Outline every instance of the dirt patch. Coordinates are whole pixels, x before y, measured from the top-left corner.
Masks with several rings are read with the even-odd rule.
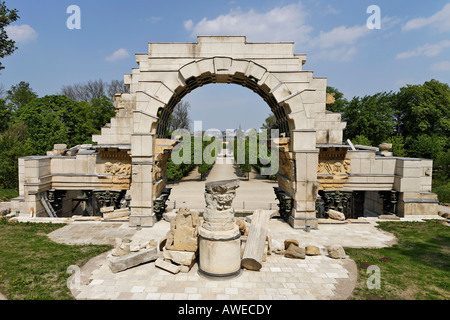
[[[0,300],[7,300],[7,299],[4,295],[0,293]]]
[[[378,260],[381,262],[387,262],[392,260],[392,258],[388,257],[383,257]]]

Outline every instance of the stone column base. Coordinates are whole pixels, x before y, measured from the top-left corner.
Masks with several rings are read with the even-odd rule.
[[[199,232],[199,272],[207,276],[214,277],[228,277],[238,275],[240,272],[241,267],[240,232],[237,224],[232,230],[224,231],[211,231],[200,226],[198,230]]]
[[[153,227],[153,226],[156,222],[156,216],[154,215],[130,215],[129,218],[129,226],[132,227],[139,227],[137,226],[144,227]]]
[[[305,226],[309,223],[310,229],[318,229],[318,219],[316,218],[315,211],[313,212],[305,212],[293,211],[291,215],[289,217],[289,224],[295,229],[303,229],[307,227]]]

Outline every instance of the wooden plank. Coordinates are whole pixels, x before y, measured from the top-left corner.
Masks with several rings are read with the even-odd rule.
[[[268,224],[272,210],[263,210],[259,209],[254,212],[251,220],[252,220],[249,230],[248,236],[246,244],[241,262],[241,266],[249,270],[259,271],[261,269],[268,228]]]

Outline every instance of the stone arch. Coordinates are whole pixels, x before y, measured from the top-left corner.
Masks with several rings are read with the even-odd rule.
[[[291,132],[295,127],[295,120],[289,121],[288,115],[291,111],[291,108],[285,100],[292,94],[285,84],[279,80],[264,67],[249,60],[239,59],[235,59],[228,57],[212,57],[196,61],[193,61],[181,67],[178,71],[178,76],[181,81],[178,87],[173,89],[174,94],[166,105],[158,109],[158,125],[155,133],[159,139],[165,137],[166,128],[170,115],[178,102],[179,102],[190,92],[201,86],[214,83],[230,83],[242,86],[251,90],[260,96],[268,105],[276,117],[281,133],[285,134],[289,137]],[[301,101],[294,104],[295,110],[301,111],[303,108]]]
[[[113,140],[130,145],[130,154],[132,159],[131,208],[135,217],[153,217],[153,202],[158,193],[154,186],[160,182],[153,181],[150,174],[158,163],[158,141],[165,137],[166,128],[170,114],[177,103],[192,90],[210,83],[232,83],[248,88],[258,94],[269,106],[276,117],[284,137],[277,141],[288,155],[282,165],[286,169],[278,178],[279,187],[293,199],[290,220],[291,226],[300,226],[305,224],[307,219],[315,220],[314,204],[316,191],[318,152],[316,143],[332,143],[332,136],[339,140],[339,132],[344,127],[336,117],[332,118],[325,110],[326,94],[326,78],[313,78],[313,72],[301,70],[307,56],[294,54],[293,43],[247,43],[245,37],[198,37],[197,43],[149,43],[149,53],[136,55],[137,66],[131,74],[125,75],[125,84],[129,86],[130,93],[120,95],[116,103],[125,105],[126,117],[116,116],[110,127],[102,130],[102,135],[95,138],[98,143],[109,143]],[[334,130],[338,134],[330,135],[329,130]],[[109,132],[117,135],[108,139]],[[129,132],[117,129],[126,127]]]

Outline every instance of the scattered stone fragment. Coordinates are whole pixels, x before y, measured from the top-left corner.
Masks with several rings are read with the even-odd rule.
[[[297,240],[293,239],[286,239],[284,242],[284,249],[287,250],[291,244],[293,244],[298,247],[299,246],[299,242]]]
[[[305,254],[309,256],[321,255],[320,249],[318,247],[314,246],[306,246],[305,250]]]
[[[271,245],[272,251],[276,253],[277,254],[284,254],[285,249],[284,248],[284,244],[274,239],[271,240]]]
[[[344,214],[340,212],[335,210],[329,209],[328,214],[329,218],[340,221],[344,221],[345,220],[345,216]]]
[[[346,255],[344,250],[342,246],[340,245],[332,245],[327,248],[328,254],[331,258],[338,259],[342,259],[346,258]]]
[[[241,235],[246,235],[247,226],[244,220],[244,218],[235,218],[235,222],[238,226],[241,233]],[[247,233],[248,235],[248,232]]]
[[[131,244],[130,247],[130,251],[132,252],[136,252],[143,249],[150,249],[156,247],[157,245],[156,241],[153,238],[152,240],[146,241],[142,243],[135,244]]]
[[[293,243],[289,245],[289,246],[285,253],[285,257],[288,258],[301,259],[305,259],[305,248],[301,247],[299,247]]]
[[[165,261],[161,258],[158,258],[155,262],[155,266],[162,269],[167,271],[173,274],[176,274],[180,272],[180,267],[176,265],[169,262]]]
[[[111,255],[117,257],[129,254],[131,252],[130,247],[130,240],[125,240],[120,238],[116,238],[115,241],[115,247],[113,250]]]

